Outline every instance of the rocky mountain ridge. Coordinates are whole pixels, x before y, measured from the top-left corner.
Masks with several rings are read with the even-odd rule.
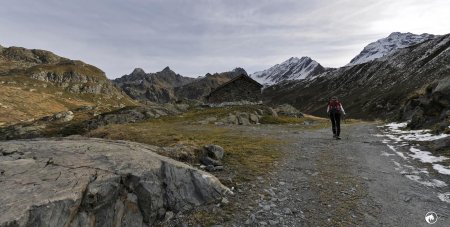
[[[159,103],[164,103],[180,101],[186,99],[197,100],[201,100],[212,90],[235,77],[243,74],[247,75],[247,72],[241,68],[237,68],[231,71],[211,74],[209,73],[202,77],[194,78],[185,77],[175,73],[167,67],[163,70],[156,73],[146,73],[141,69],[136,69],[129,75],[125,75],[120,78],[113,80],[116,85],[124,90],[130,97],[145,102],[147,101]]]
[[[266,85],[271,85],[287,80],[293,80],[310,79],[319,74],[325,71],[326,69],[316,61],[308,57],[296,58],[298,57],[292,57],[282,63],[277,64],[266,70],[261,71],[251,74],[251,77],[260,83]]]
[[[350,66],[360,64],[374,60],[393,53],[399,49],[407,47],[418,44],[435,37],[434,35],[425,33],[419,35],[408,33],[392,32],[388,37],[380,39],[367,45],[358,55],[353,58],[347,66]]]
[[[163,103],[178,99],[177,98],[174,92],[174,88],[188,84],[194,80],[193,78],[185,77],[177,74],[168,67],[165,67],[162,71],[154,73],[147,73],[142,69],[138,68],[134,69],[132,73],[113,80],[113,83],[125,91],[125,93],[134,99],[141,100],[147,100],[153,102]]]

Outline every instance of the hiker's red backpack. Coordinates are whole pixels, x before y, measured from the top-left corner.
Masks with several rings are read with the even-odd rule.
[[[330,101],[328,105],[329,105],[330,109],[329,108],[330,112],[340,113],[341,111],[341,103],[337,100],[334,100]]]

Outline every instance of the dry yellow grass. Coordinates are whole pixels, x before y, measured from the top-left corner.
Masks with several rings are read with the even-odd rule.
[[[25,90],[23,88],[0,85],[0,123],[8,124],[9,123],[14,123],[42,117],[57,112],[66,111],[71,107],[87,105],[92,105],[92,103],[81,100],[73,99],[61,100],[53,94],[41,93],[35,91]]]
[[[121,100],[105,97],[104,95],[84,94],[77,94],[68,92],[61,88],[53,86],[52,84],[36,80],[22,76],[0,76],[0,126],[7,125],[39,118],[59,112],[65,111],[83,106],[90,106],[94,105],[102,107],[107,107],[105,111],[111,110],[120,103],[127,105],[135,105],[128,97]]]

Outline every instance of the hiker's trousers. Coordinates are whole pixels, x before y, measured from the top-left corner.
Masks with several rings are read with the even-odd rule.
[[[340,124],[341,114],[339,112],[331,111],[330,110],[330,114],[329,114],[332,125],[332,131],[335,136],[339,136],[340,134]]]

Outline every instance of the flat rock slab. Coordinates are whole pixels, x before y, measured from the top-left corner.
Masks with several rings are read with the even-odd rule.
[[[187,165],[153,153],[158,147],[123,141],[116,141],[78,137],[5,141],[0,143],[0,226],[135,226],[150,225],[161,219],[167,211],[177,212],[187,210],[199,205],[220,200],[224,194],[231,193],[229,189],[222,185],[216,177]]]

